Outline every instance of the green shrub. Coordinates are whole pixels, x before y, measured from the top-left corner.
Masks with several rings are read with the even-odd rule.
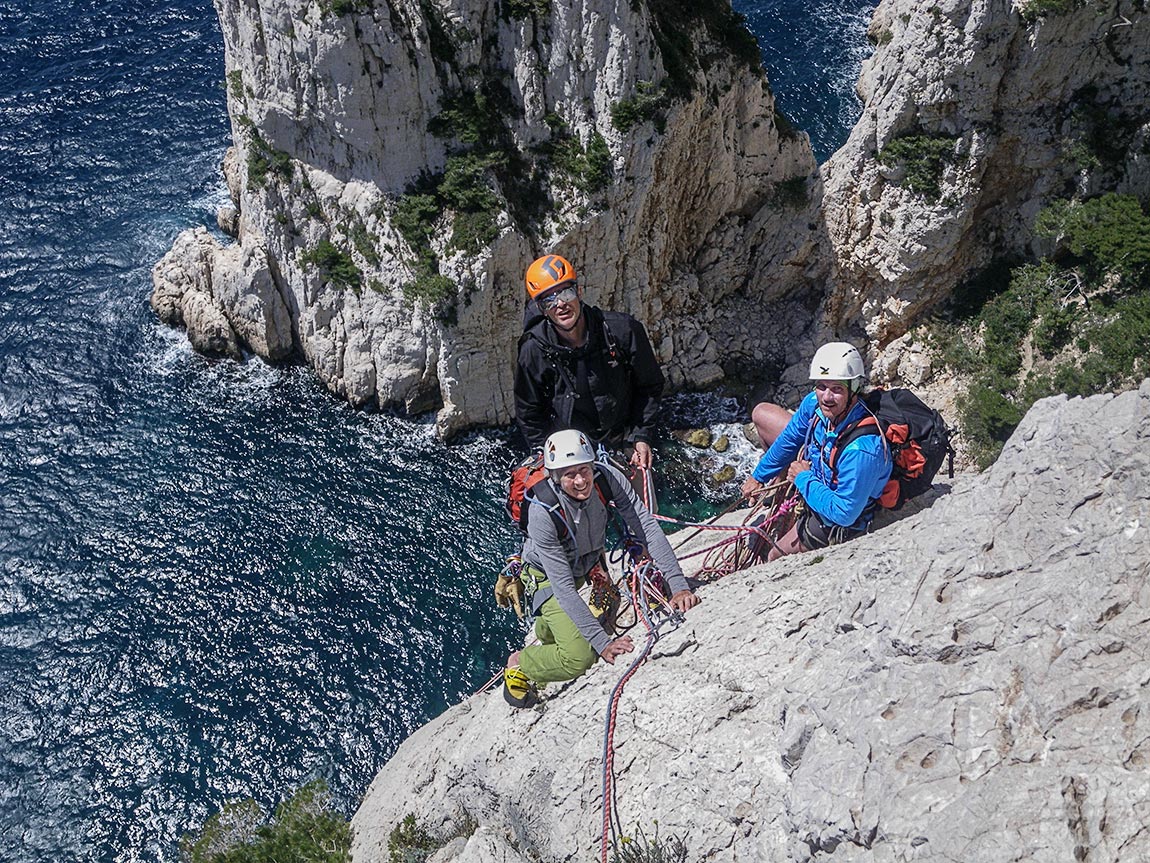
[[[889,167],[903,165],[904,175],[900,184],[932,202],[938,201],[941,194],[940,184],[945,166],[955,160],[955,138],[943,135],[914,134],[894,139],[881,150],[877,158],[879,163]]]
[[[613,127],[623,133],[644,122],[662,119],[671,99],[663,88],[647,81],[641,81],[637,83],[635,95],[616,102],[609,108]]]
[[[363,13],[372,10],[372,0],[321,0],[320,5],[321,12],[325,15],[332,15],[339,17],[347,15]]]
[[[504,128],[497,107],[489,96],[478,90],[449,96],[444,99],[439,113],[429,121],[428,130],[438,138],[456,140],[464,144],[473,145],[493,142],[504,134]]]
[[[423,863],[436,851],[455,838],[472,836],[478,826],[477,822],[467,813],[461,813],[457,818],[457,824],[451,832],[441,837],[435,836],[417,822],[413,815],[408,814],[393,828],[388,838],[388,863]]]
[[[607,142],[598,131],[593,131],[586,150],[577,137],[561,132],[550,142],[541,148],[548,159],[558,180],[590,195],[597,194],[609,185],[612,173],[611,156]]]
[[[239,101],[245,101],[245,95],[241,70],[237,69],[230,72],[226,75],[229,91],[233,98]]]
[[[551,9],[550,0],[504,0],[502,8],[506,17],[521,20],[530,17],[544,19],[549,17]]]
[[[381,261],[377,248],[377,239],[369,233],[363,222],[356,217],[351,223],[348,234],[353,246],[363,259],[373,266],[378,267]]]
[[[498,210],[500,202],[489,184],[488,172],[494,163],[494,156],[487,154],[469,153],[449,157],[446,163],[443,176],[438,188],[438,196],[448,208],[470,212],[488,212]]]
[[[784,209],[803,209],[809,202],[809,195],[807,185],[807,176],[798,176],[781,181],[776,184],[771,195],[771,203]]]
[[[1003,444],[1023,417],[1025,410],[1001,392],[991,386],[976,382],[969,387],[964,396],[959,399],[960,419],[973,456],[981,470],[990,465],[997,456]]]
[[[227,806],[219,813],[208,819],[198,837],[186,835],[181,842],[181,856],[185,863],[344,863],[350,859],[351,829],[347,821],[329,809],[329,795],[323,781],[317,781],[304,786],[289,799],[278,806],[269,822],[253,799]]]
[[[441,213],[441,208],[434,194],[411,192],[403,196],[397,203],[392,223],[411,247],[417,249],[429,245],[434,223]]]
[[[931,331],[936,351],[945,364],[971,377],[971,383],[959,401],[963,434],[980,465],[991,462],[1021,417],[1037,399],[1060,392],[1078,397],[1128,387],[1150,374],[1146,345],[1150,343],[1150,223],[1135,198],[1110,194],[1082,202],[1057,201],[1038,215],[1036,231],[1059,241],[1059,254],[1055,259],[1010,268],[994,267],[955,294],[956,319]],[[1022,373],[1023,345],[1030,339],[1032,367]]]
[[[1019,10],[1020,17],[1026,24],[1031,24],[1042,18],[1070,13],[1083,5],[1083,0],[1029,0],[1026,6]]]
[[[494,212],[486,211],[465,212],[461,211],[455,213],[452,223],[452,234],[447,246],[448,250],[456,250],[475,253],[490,245],[499,235],[499,229]]]
[[[362,274],[347,252],[333,244],[327,238],[319,242],[316,247],[301,256],[301,263],[318,266],[323,279],[337,286],[350,289],[358,293],[362,285]]]
[[[620,839],[616,849],[611,858],[611,863],[685,863],[687,856],[687,848],[682,838],[676,835],[663,839],[659,838],[658,827],[656,822],[654,838],[648,839],[641,828],[637,828],[635,837],[624,836]]]
[[[1098,282],[1110,274],[1122,278],[1125,288],[1144,286],[1150,276],[1150,220],[1143,211],[1138,199],[1131,195],[1106,194],[1083,202],[1058,201],[1040,213],[1036,223],[1036,231],[1039,235],[1056,239],[1085,264],[1089,281]]]
[[[262,188],[270,174],[288,181],[292,178],[293,171],[291,157],[287,152],[271,147],[249,119],[247,125],[250,135],[248,151],[248,178],[253,187]]]
[[[427,830],[417,823],[413,815],[409,814],[389,833],[388,841],[389,863],[423,863],[435,851],[442,846]]]

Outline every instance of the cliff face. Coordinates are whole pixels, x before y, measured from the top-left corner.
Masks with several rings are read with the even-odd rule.
[[[766,352],[790,321],[772,303],[806,284],[799,263],[812,251],[790,224],[805,221],[806,180],[816,169],[805,135],[780,132],[754,42],[723,2],[503,0],[332,0],[263,4],[250,0],[216,0],[225,39],[228,100],[235,144],[224,165],[235,208],[220,217],[237,244],[222,249],[205,230],[185,233],[156,268],[153,306],[165,321],[186,325],[197,348],[235,356],[248,349],[272,360],[301,355],[332,390],[356,404],[400,405],[416,411],[439,405],[441,431],[508,421],[514,353],[523,313],[522,271],[535,255],[554,250],[573,258],[589,301],[632,312],[645,321],[674,386],[702,386],[720,378],[720,346],[732,345],[749,357]]]
[[[1150,203],[1150,28],[1142,0],[1067,3],[946,0],[926,5],[912,0],[882,0],[874,14],[868,35],[876,46],[857,83],[864,110],[847,143],[823,166],[825,223],[833,252],[833,271],[827,299],[828,323],[839,331],[862,330],[874,349],[881,349],[912,327],[926,310],[948,297],[964,280],[994,260],[1016,262],[1050,250],[1034,237],[1034,217],[1054,199],[1112,191],[1134,194]]]
[[[1034,406],[993,467],[976,482],[957,482],[928,509],[850,543],[742,572],[701,589],[702,603],[679,629],[664,636],[625,689],[615,731],[618,806],[623,825],[685,838],[689,860],[885,860],[1141,860],[1150,857],[1150,729],[1145,652],[1150,630],[1150,392],[1149,380],[1137,392],[1079,400],[1047,399]],[[441,851],[436,861],[596,860],[600,828],[603,709],[624,668],[599,665],[531,711],[512,711],[493,690],[451,709],[407,739],[376,779],[354,819],[356,862],[386,861],[388,833],[408,813],[433,831],[447,833],[471,818],[479,827]]]

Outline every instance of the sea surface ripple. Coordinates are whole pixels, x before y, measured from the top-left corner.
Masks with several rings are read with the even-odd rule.
[[[222,41],[214,12],[207,0],[75,0],[63,3],[0,1],[0,859],[7,861],[174,861],[180,836],[229,800],[250,796],[267,808],[314,776],[327,779],[339,808],[350,814],[377,769],[413,729],[483,684],[518,634],[510,618],[492,610],[487,592],[496,567],[515,540],[498,507],[504,469],[516,452],[501,433],[477,435],[451,448],[435,442],[429,423],[353,411],[324,393],[307,370],[204,360],[192,353],[183,334],[158,326],[147,305],[151,267],[182,228],[214,224],[215,208],[227,199],[218,166],[229,137],[224,107]],[[784,110],[825,149],[842,141],[853,102],[840,74],[862,36],[840,21],[866,21],[867,1],[809,36],[821,59],[796,44],[795,22],[809,15],[803,5],[765,2],[744,9],[761,38],[777,42],[765,58]]]

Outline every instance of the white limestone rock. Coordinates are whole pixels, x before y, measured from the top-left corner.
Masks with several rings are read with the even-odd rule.
[[[1072,194],[1114,190],[1150,198],[1149,158],[1143,147],[1146,109],[1150,102],[1150,21],[1141,2],[1122,0],[1079,4],[1069,13],[1048,15],[1030,23],[1020,17],[1017,4],[946,0],[924,5],[914,0],[883,0],[876,9],[869,30],[876,49],[864,67],[857,87],[865,108],[848,141],[823,167],[825,224],[834,253],[834,272],[826,307],[832,330],[862,332],[873,347],[880,350],[919,321],[923,312],[950,296],[956,286],[994,258],[1020,258],[1049,250],[1048,242],[1034,238],[1034,218],[1043,206]],[[935,200],[904,185],[905,165],[880,165],[876,156],[900,137],[917,134],[949,139],[950,158],[944,163]],[[1115,164],[1083,168],[1084,153],[1099,142],[1126,148]]]
[[[811,288],[796,262],[811,260],[814,247],[782,226],[811,219],[813,194],[779,203],[780,184],[811,177],[816,169],[807,138],[776,128],[773,99],[761,74],[729,52],[740,39],[717,24],[729,11],[721,1],[682,20],[661,19],[646,6],[597,0],[544,4],[518,18],[509,6],[465,0],[366,0],[348,14],[335,14],[331,4],[297,1],[271,6],[243,0],[215,0],[225,40],[228,99],[235,144],[225,159],[225,175],[239,215],[234,222],[241,247],[262,249],[289,311],[299,353],[331,390],[357,404],[439,409],[436,425],[445,436],[474,425],[509,423],[516,340],[522,327],[524,267],[535,255],[554,250],[573,258],[590,301],[633,313],[647,324],[671,379],[681,386],[706,387],[721,378],[728,343],[745,363],[777,345],[794,319],[773,307],[779,298]],[[426,249],[413,248],[397,226],[397,202],[422,176],[444,171],[452,154],[475,145],[474,123],[487,124],[478,139],[505,154],[482,181],[498,199],[495,240],[464,251],[451,238],[462,219],[448,208],[432,223]],[[598,140],[607,147],[611,179],[601,191],[591,191],[540,148],[560,146],[576,140],[585,153]],[[622,131],[612,123],[612,109],[647,93],[650,84],[681,87],[682,94]],[[688,77],[671,81],[656,32],[687,29],[692,55],[677,57]],[[336,279],[314,260],[326,241],[359,276]],[[433,257],[443,299],[420,299],[412,284],[430,285],[421,255]],[[673,341],[677,329],[702,321],[708,339]],[[484,100],[478,113],[465,107],[478,94]]]
[[[816,861],[830,854],[845,860],[1137,860],[1150,856],[1150,716],[1145,651],[1150,632],[1150,390],[1149,380],[1138,391],[1080,399],[1052,398],[1036,403],[988,473],[945,482],[932,506],[846,545],[777,561],[706,586],[685,625],[663,637],[624,691],[614,732],[619,817],[628,833],[657,819],[661,833],[685,838],[690,860]],[[599,665],[577,682],[549,689],[543,707],[516,712],[494,691],[471,698],[414,732],[378,775],[353,820],[355,863],[387,861],[387,836],[406,813],[442,836],[472,817],[480,827],[467,842],[440,853],[447,860],[596,860],[601,822],[602,732],[607,695],[625,668]]]
[[[280,294],[263,247],[258,245],[234,245],[222,248],[204,227],[181,232],[169,253],[153,268],[154,291],[150,303],[162,321],[174,326],[185,326],[194,349],[210,355],[222,355],[240,359],[245,348],[273,361],[285,360],[294,350],[291,318]]]

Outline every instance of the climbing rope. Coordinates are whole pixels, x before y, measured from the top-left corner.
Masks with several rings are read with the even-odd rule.
[[[755,547],[774,546],[780,537],[790,529],[797,514],[796,509],[802,500],[791,483],[775,483],[764,488],[740,525],[718,525],[711,522],[689,522],[664,516],[655,516],[659,521],[687,528],[697,528],[693,534],[677,545],[678,549],[701,531],[724,532],[732,535],[678,557],[679,562],[703,555],[703,561],[695,576],[700,582],[709,583],[762,560],[766,556]],[[768,498],[772,501],[769,507],[765,504]]]
[[[614,750],[613,741],[618,709],[624,687],[648,656],[659,636],[658,626],[653,625],[650,612],[655,608],[671,612],[667,618],[677,625],[684,619],[669,603],[662,589],[662,578],[649,558],[637,563],[628,550],[624,564],[630,597],[636,616],[643,621],[647,634],[644,646],[614,686],[609,697],[604,730],[602,787],[603,809],[600,863],[608,863],[608,848],[617,849],[617,835],[622,832],[615,792],[613,761]]]

